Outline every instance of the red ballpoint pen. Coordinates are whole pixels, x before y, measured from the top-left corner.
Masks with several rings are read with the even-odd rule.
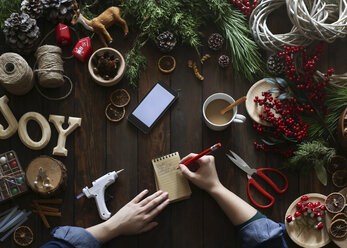
[[[184,162],[183,164],[187,166],[196,160],[205,155],[210,153],[211,152],[217,150],[220,146],[221,148],[221,143],[218,143],[214,145],[204,151],[192,158]]]

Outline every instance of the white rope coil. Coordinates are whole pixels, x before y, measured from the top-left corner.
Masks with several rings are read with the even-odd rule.
[[[343,38],[347,33],[347,0],[340,0],[338,4],[328,3],[322,0],[286,0],[288,15],[292,23],[303,36],[309,39],[316,40],[323,40],[331,43],[337,38]]]
[[[249,25],[254,37],[256,42],[263,48],[271,51],[282,50],[284,46],[288,46],[307,45],[312,41],[309,39],[304,37],[294,25],[289,33],[279,34],[273,34],[267,26],[267,19],[270,14],[277,9],[286,4],[286,0],[262,0],[252,12],[251,17],[250,15]]]

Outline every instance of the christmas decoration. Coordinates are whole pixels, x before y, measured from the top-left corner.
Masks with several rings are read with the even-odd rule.
[[[171,73],[176,67],[176,61],[174,57],[172,56],[164,55],[166,56],[162,56],[158,61],[158,67],[161,72],[166,73]]]
[[[90,39],[89,37],[85,37],[85,38],[80,39],[77,43],[72,52],[74,56],[82,62],[87,62],[92,52],[92,48]]]
[[[60,23],[56,26],[55,30],[56,38],[57,43],[62,46],[71,45],[72,43],[71,35],[69,27],[66,25]]]
[[[270,55],[267,61],[267,68],[270,74],[274,75],[275,76],[280,76],[284,74],[285,73],[286,65],[284,59],[277,54],[273,54],[271,55]]]
[[[250,16],[252,10],[256,7],[258,2],[257,0],[253,0],[251,4],[249,0],[242,0],[244,1],[238,0],[230,0],[231,2],[234,6],[239,8],[246,16]]]
[[[108,80],[113,78],[117,75],[119,67],[120,62],[119,58],[117,58],[112,54],[107,51],[100,55],[96,54],[92,59],[93,67],[94,65],[93,70],[96,75],[100,75],[103,79]]]
[[[346,199],[341,193],[337,192],[332,192],[334,193],[329,194],[326,199],[325,201],[325,205],[328,212],[335,214],[341,212],[345,207],[346,203]]]
[[[221,55],[218,60],[219,67],[220,66],[223,68],[225,68],[229,66],[230,62],[230,61],[229,57],[225,55]]]
[[[155,40],[155,42],[160,51],[166,53],[172,51],[175,46],[177,42],[176,39],[172,33],[168,31],[165,31],[157,36]]]
[[[23,2],[21,4],[21,11],[24,13],[28,14],[31,18],[36,19],[40,18],[42,16],[43,12],[43,6],[41,0],[23,0]]]
[[[204,78],[200,73],[197,67],[197,66],[196,62],[191,61],[193,60],[188,60],[188,67],[192,68],[195,76],[196,76],[196,78],[202,81],[203,79],[204,81]]]
[[[73,0],[73,2],[75,9],[73,10],[74,14],[72,19],[71,24],[81,23],[87,30],[95,32],[98,36],[105,47],[108,46],[105,40],[105,36],[108,43],[112,43],[112,39],[106,28],[116,24],[122,28],[126,37],[129,31],[127,24],[125,20],[121,18],[120,13],[120,8],[114,6],[107,9],[98,16],[90,20],[82,16],[78,5],[76,1],[77,0]]]
[[[330,229],[330,233],[334,238],[339,239],[343,239],[347,234],[347,222],[346,220],[338,219],[331,223]]]
[[[16,244],[23,247],[29,246],[33,241],[34,237],[32,230],[27,226],[20,226],[16,228],[13,234],[13,238]]]
[[[211,57],[210,54],[205,54],[200,60],[201,64],[205,64],[203,63]]]
[[[46,19],[54,23],[69,23],[71,20],[73,16],[73,9],[74,7],[73,0],[41,0],[43,7],[44,11],[44,15]]]
[[[222,47],[224,43],[224,39],[222,35],[217,33],[213,33],[208,39],[208,44],[209,48],[215,51],[220,50]]]
[[[298,150],[294,152],[294,156],[289,159],[285,164],[285,167],[291,169],[299,169],[305,173],[307,173],[311,170],[314,169],[318,178],[323,185],[327,185],[327,175],[326,171],[325,166],[330,159],[335,155],[335,149],[326,147],[322,142],[315,141],[311,142],[303,142],[298,145]]]
[[[24,54],[28,54],[34,50],[38,44],[40,36],[40,32],[39,28],[36,23],[36,20],[29,17],[29,15],[24,13],[20,14],[16,13],[12,13],[10,17],[5,21],[4,28],[3,32],[4,32],[7,44],[16,52]]]
[[[298,233],[298,237],[301,234],[304,229],[314,229],[321,230],[324,226],[323,222],[322,217],[325,213],[325,208],[322,209],[318,206],[324,206],[319,201],[317,202],[311,203],[313,202],[305,202],[309,200],[310,199],[306,196],[302,196],[300,200],[304,200],[304,202],[298,202],[296,205],[296,209],[298,210],[294,213],[294,217],[290,215],[286,216],[286,222],[291,225],[295,225],[299,228],[303,229]]]

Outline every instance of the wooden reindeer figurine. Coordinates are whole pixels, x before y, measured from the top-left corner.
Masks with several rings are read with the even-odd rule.
[[[125,20],[121,18],[120,13],[120,8],[116,7],[111,7],[106,10],[97,17],[90,20],[86,19],[81,13],[76,0],[74,0],[74,5],[75,7],[74,11],[74,15],[71,21],[71,24],[75,25],[76,23],[80,23],[88,30],[96,33],[99,37],[104,46],[108,46],[105,40],[104,36],[105,36],[109,44],[112,43],[112,39],[110,35],[106,29],[114,24],[119,26],[124,30],[124,35],[128,35],[128,28],[127,24]]]

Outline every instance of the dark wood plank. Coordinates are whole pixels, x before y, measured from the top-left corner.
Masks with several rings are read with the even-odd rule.
[[[175,56],[177,64],[175,71],[171,75],[171,87],[179,91],[179,97],[178,101],[171,109],[171,152],[179,151],[181,158],[192,152],[198,153],[202,151],[201,105],[202,99],[201,82],[196,79],[191,68],[187,68],[187,59],[197,59],[197,55],[192,53],[192,49],[184,47],[176,50]],[[171,221],[172,229],[172,247],[203,247],[203,200],[202,196],[203,192],[191,183],[192,195],[190,199],[177,203],[173,204]],[[186,230],[190,230],[188,233]]]
[[[153,169],[151,159],[165,155],[171,152],[170,147],[170,141],[171,137],[170,132],[170,110],[158,121],[149,134],[144,134],[138,130],[138,192],[140,192],[144,189],[149,189],[149,195],[156,191],[155,187]],[[159,226],[147,233],[141,234],[139,237],[139,247],[170,247],[172,242],[172,226],[170,225],[171,211],[171,206],[169,206],[156,218]],[[145,48],[144,53],[147,59],[147,70],[142,73],[141,76],[138,88],[138,100],[141,101],[146,94],[154,85],[158,80],[162,80],[168,83],[168,76],[160,73],[157,67],[157,60],[162,55],[149,44]]]

